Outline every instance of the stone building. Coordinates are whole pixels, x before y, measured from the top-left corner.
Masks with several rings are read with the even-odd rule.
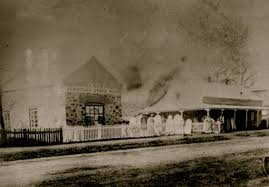
[[[55,78],[58,73],[53,71],[57,68],[53,68],[54,55],[47,50],[38,50],[34,51],[29,49],[25,52],[26,58],[25,67],[10,80],[5,82],[2,86],[2,91],[1,95],[3,112],[3,117],[6,128],[48,128],[61,127],[73,125],[92,125],[97,123],[108,124],[114,124],[121,120],[121,85],[98,61],[94,56],[91,59],[65,78]]]
[[[112,124],[116,123],[121,120],[122,115],[121,96],[121,90],[122,86],[98,61],[95,57],[92,57],[89,62],[88,62],[72,73],[64,79],[63,84],[65,88],[66,117],[67,125],[88,125],[96,123],[108,124]]]

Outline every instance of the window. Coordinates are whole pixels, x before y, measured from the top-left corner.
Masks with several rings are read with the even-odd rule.
[[[104,106],[103,104],[99,104],[93,103],[94,104],[90,104],[86,105],[86,121],[87,119],[86,124],[88,125],[90,123],[92,125],[97,123],[102,124],[104,123]]]
[[[32,128],[37,127],[38,127],[38,119],[37,108],[30,108],[29,111],[29,115],[30,127],[34,127]]]
[[[7,127],[7,129],[11,127],[10,124],[10,112],[8,111],[4,111],[3,114],[3,119],[5,127],[6,129]]]

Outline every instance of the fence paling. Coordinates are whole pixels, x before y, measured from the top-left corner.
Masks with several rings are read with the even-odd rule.
[[[168,126],[168,124],[164,124],[163,123],[161,127],[161,131],[159,126],[150,125],[143,127],[144,126],[134,125],[136,126],[128,125],[129,126],[123,125],[104,126],[100,125],[87,127],[67,127],[63,129],[63,142],[76,142],[81,141],[104,140],[111,139],[128,138],[132,138],[147,137],[164,135],[169,133],[166,129],[166,125]],[[203,124],[201,123],[194,123],[192,127],[192,132],[201,132],[202,130]],[[178,132],[173,133],[175,134],[183,134],[183,131],[181,132],[182,131]]]
[[[40,143],[60,143],[61,141],[61,136],[62,130],[58,128],[52,129],[47,129],[49,128],[45,129],[11,129],[3,131],[1,134],[5,133],[5,142],[9,143],[12,141],[17,141],[17,143],[30,142],[35,143],[39,142]]]
[[[63,141],[66,142],[86,141],[98,140],[113,139],[121,138],[125,137],[123,135],[124,129],[123,131],[123,126],[105,126],[107,127],[101,126],[92,126],[90,127],[68,127],[63,129]]]

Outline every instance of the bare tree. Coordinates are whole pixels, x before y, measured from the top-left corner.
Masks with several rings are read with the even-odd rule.
[[[184,65],[188,60],[187,56],[182,56],[180,59],[181,64],[180,64],[173,69],[167,73],[160,76],[155,82],[153,86],[150,90],[149,92],[149,96],[147,101],[147,105],[150,106],[151,106],[157,103],[166,96],[171,85],[171,83],[175,78],[176,75],[180,73],[183,69],[182,64],[184,67]],[[178,92],[177,91],[176,96],[177,100],[181,99],[180,98],[180,93]]]
[[[246,56],[237,54],[234,57],[231,53],[230,56],[225,55],[227,56],[221,58],[220,62],[215,64],[215,66],[210,70],[211,80],[215,82],[219,82],[231,85],[239,85],[248,88],[252,87],[256,82],[256,78],[257,72],[252,69],[252,68],[246,59]],[[242,58],[238,57],[242,56]]]
[[[243,46],[245,46],[248,39],[248,29],[249,31],[248,25],[244,24],[240,19],[236,19],[232,17],[229,17],[217,10],[219,6],[221,1],[216,2],[207,0],[200,0],[198,4],[194,8],[190,9],[186,15],[180,17],[178,23],[178,29],[187,33],[191,39],[204,45],[204,46],[214,48],[214,47],[231,48],[231,49],[236,48],[240,48]],[[184,19],[181,18],[184,17]]]
[[[168,73],[161,76],[157,80],[151,89],[150,88],[149,95],[147,103],[150,107],[151,106],[155,104],[161,100],[163,98],[164,98],[167,93],[170,86],[171,81],[173,80],[175,76],[179,71],[179,66]]]
[[[257,72],[250,69],[250,67],[246,64],[242,64],[242,65],[238,67],[240,67],[239,74],[239,84],[244,87],[247,88],[249,88],[253,86],[257,81]]]
[[[197,42],[209,48],[218,48],[223,51],[223,53],[220,60],[214,64],[210,72],[210,80],[216,82],[222,82],[226,84],[237,84],[246,87],[250,87],[254,85],[256,81],[256,72],[252,70],[249,62],[248,61],[248,50],[246,50],[247,42],[248,42],[249,30],[248,25],[244,24],[240,19],[236,19],[228,16],[219,11],[219,7],[221,6],[222,0],[199,0],[195,7],[188,12],[189,16],[184,16],[188,19],[187,21],[181,18],[179,19],[178,28],[188,34],[189,37],[195,42]]]

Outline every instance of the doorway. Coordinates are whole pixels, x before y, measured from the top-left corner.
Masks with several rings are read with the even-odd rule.
[[[244,110],[237,110],[236,113],[236,129],[239,131],[246,130],[246,111]]]

